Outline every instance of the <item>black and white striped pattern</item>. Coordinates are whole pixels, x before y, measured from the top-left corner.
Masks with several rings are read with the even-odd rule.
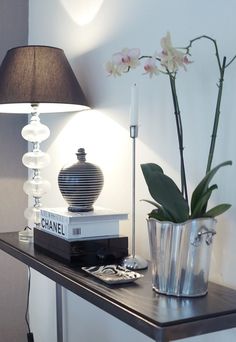
[[[85,154],[84,149],[79,149],[78,157],[79,161],[71,166],[64,168],[59,172],[58,181],[59,188],[63,197],[69,205],[68,210],[74,212],[82,212],[89,211],[93,210],[93,204],[98,197],[103,187],[104,180],[102,171],[99,167],[91,163],[85,162]]]

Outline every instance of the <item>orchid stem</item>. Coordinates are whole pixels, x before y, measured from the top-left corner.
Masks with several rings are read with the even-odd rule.
[[[220,108],[222,96],[223,87],[224,75],[225,70],[226,66],[226,57],[224,57],[223,60],[222,66],[220,69],[220,76],[218,89],[217,104],[216,102],[215,116],[211,138],[211,142],[209,151],[208,158],[206,173],[208,173],[211,169],[212,162],[213,158],[216,140],[218,127],[220,114]]]
[[[206,173],[207,173],[211,170],[215,147],[216,140],[218,128],[220,113],[220,109],[222,96],[224,77],[224,73],[226,68],[236,59],[236,54],[226,65],[226,57],[223,58],[222,66],[221,64],[220,57],[216,40],[206,35],[203,35],[191,40],[189,44],[186,48],[187,53],[189,54],[190,46],[191,48],[194,42],[203,38],[210,40],[214,45],[215,49],[215,53],[219,69],[220,75],[218,88],[218,92],[216,106],[214,120],[210,146],[209,151],[207,164]]]
[[[179,108],[178,100],[177,95],[175,81],[175,76],[169,73],[169,77],[170,81],[172,95],[174,107],[174,112],[176,120],[176,124],[178,139],[180,155],[181,173],[181,190],[182,194],[187,202],[188,204],[188,199],[187,184],[186,179],[185,168],[183,152],[184,149],[183,144],[183,133],[181,116]]]

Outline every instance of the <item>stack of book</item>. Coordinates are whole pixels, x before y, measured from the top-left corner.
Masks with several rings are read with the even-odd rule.
[[[55,257],[70,264],[76,264],[84,266],[93,265],[101,265],[111,263],[118,263],[122,259],[128,255],[128,238],[119,234],[119,226],[120,220],[128,220],[128,214],[122,213],[118,213],[102,208],[95,208],[92,212],[76,213],[70,212],[65,208],[45,208],[41,210],[41,225],[40,229],[35,228],[34,233],[34,243],[37,248],[42,250],[51,256]]]

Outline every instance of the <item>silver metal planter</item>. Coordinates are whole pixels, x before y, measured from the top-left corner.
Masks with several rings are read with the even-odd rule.
[[[154,290],[159,293],[176,296],[185,297],[193,297],[205,295],[208,289],[208,282],[209,270],[212,246],[212,238],[215,233],[216,220],[212,218],[201,218],[187,221],[183,223],[175,223],[163,221],[161,222],[152,218],[147,220],[152,268],[152,285]]]

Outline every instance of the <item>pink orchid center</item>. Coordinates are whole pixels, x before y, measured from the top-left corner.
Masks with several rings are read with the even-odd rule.
[[[131,57],[127,55],[127,56],[122,57],[121,61],[123,62],[121,63],[128,64],[131,62]]]

